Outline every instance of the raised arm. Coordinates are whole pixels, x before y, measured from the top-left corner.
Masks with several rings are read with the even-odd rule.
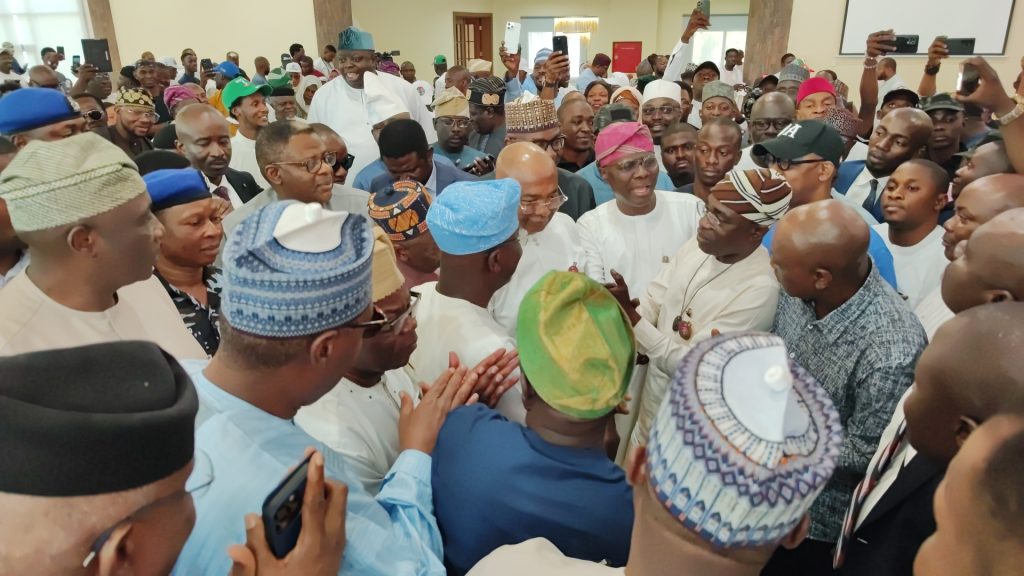
[[[878,88],[876,70],[878,62],[878,57],[884,55],[888,52],[895,50],[895,46],[891,43],[895,38],[891,29],[870,34],[867,39],[864,65],[859,88],[861,101],[859,110],[860,128],[859,135],[863,138],[869,138],[874,128],[874,122],[878,101]]]
[[[1011,164],[1017,173],[1024,173],[1024,95],[1018,94],[1016,101],[1008,95],[994,69],[981,57],[971,57],[963,63],[974,65],[979,72],[979,88],[966,97],[957,93],[956,98],[961,102],[974,104],[981,107],[990,109],[993,113],[993,118],[998,120]]]
[[[929,48],[927,62],[917,91],[920,97],[932,96],[937,92],[936,77],[940,69],[942,59],[948,58],[948,49],[945,42],[945,37],[940,36],[935,39]]]

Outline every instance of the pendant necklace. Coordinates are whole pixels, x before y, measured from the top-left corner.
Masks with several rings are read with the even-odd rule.
[[[692,318],[692,310],[689,305],[701,290],[731,268],[733,264],[730,264],[721,271],[698,287],[693,294],[688,297],[690,287],[694,280],[701,270],[711,257],[709,254],[700,264],[687,284],[684,290],[684,303],[681,309],[680,314],[676,316],[672,323],[672,330],[678,333],[680,337],[687,341],[691,339],[693,335],[693,326],[690,318]],[[686,319],[682,318],[685,314]]]

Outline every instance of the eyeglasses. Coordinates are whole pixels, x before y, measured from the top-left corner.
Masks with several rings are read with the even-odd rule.
[[[147,111],[136,108],[125,106],[118,107],[121,112],[126,112],[128,116],[131,116],[137,118],[146,118],[156,122],[159,118],[159,115],[153,111]]]
[[[651,116],[655,114],[655,112],[659,112],[663,115],[670,115],[681,112],[681,107],[669,105],[662,105],[664,106],[657,107],[651,106],[642,108],[642,114],[645,116]]]
[[[353,165],[355,156],[351,154],[348,154],[344,157],[337,157],[337,154],[335,154],[335,161],[332,163],[330,163],[331,167],[336,171],[339,166],[347,170],[351,169],[352,165]]]
[[[769,166],[773,165],[777,165],[779,170],[784,171],[789,170],[792,166],[804,164],[826,162],[829,160],[821,159],[806,159],[802,160],[784,159],[778,158],[770,154],[766,156],[766,161]]]
[[[269,164],[271,165],[300,165],[305,168],[307,172],[313,174],[317,173],[322,165],[326,164],[330,167],[334,167],[337,161],[337,155],[332,152],[328,152],[319,158],[311,158],[306,160],[289,162],[277,162]]]
[[[560,135],[550,140],[534,140],[531,142],[544,150],[551,148],[553,151],[558,152],[564,147],[565,141],[565,135]]]
[[[766,130],[770,127],[774,127],[776,130],[780,131],[784,129],[792,123],[792,120],[788,118],[764,118],[760,119],[755,119],[751,120],[751,126],[758,130]]]
[[[636,158],[613,164],[618,170],[628,173],[634,173],[642,166],[645,170],[652,171],[658,169],[658,163],[656,157],[652,154],[640,158]]]
[[[545,199],[527,202],[521,202],[520,207],[524,214],[533,214],[538,208],[545,207],[553,211],[561,207],[568,199],[558,186],[555,191],[557,194]]]
[[[384,313],[378,306],[373,305],[373,315],[371,320],[367,322],[357,323],[351,323],[345,326],[348,328],[364,328],[363,339],[369,339],[379,334],[388,323],[387,317]]]
[[[407,323],[408,319],[414,316],[421,294],[415,291],[410,291],[410,302],[408,308],[394,318],[388,321],[380,330],[381,333],[402,333],[404,328]]]
[[[468,128],[471,124],[471,120],[462,118],[440,117],[442,118],[438,118],[438,122],[443,125],[450,128],[454,126],[455,127],[461,129]]]
[[[100,110],[95,109],[83,112],[82,116],[87,120],[92,121],[101,121],[104,117],[104,112]]]

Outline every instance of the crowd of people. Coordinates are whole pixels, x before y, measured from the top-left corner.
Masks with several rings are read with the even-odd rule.
[[[0,49],[0,416],[5,457],[0,460],[0,574],[585,575],[1010,575],[1024,562],[1024,379],[1014,358],[1024,334],[1024,91],[1019,75],[1011,91],[982,57],[967,58],[981,79],[973,92],[936,84],[949,56],[942,36],[932,44],[917,87],[899,77],[892,30],[867,37],[862,77],[842,79],[787,53],[776,70],[744,71],[744,50],[730,48],[723,62],[694,62],[691,39],[713,23],[695,10],[675,47],[624,74],[602,53],[574,75],[567,55],[546,48],[531,56],[500,49],[500,62],[434,60],[434,81],[417,78],[416,66],[377,51],[371,33],[350,26],[315,59],[294,43],[277,68],[261,55],[247,74],[234,51],[218,63],[189,51],[158,61],[148,52],[113,79],[86,61],[65,77],[56,71],[64,55],[46,48],[39,66],[19,65],[9,43]],[[303,482],[280,509],[270,505],[295,469]]]

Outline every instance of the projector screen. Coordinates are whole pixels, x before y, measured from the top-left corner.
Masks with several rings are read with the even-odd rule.
[[[950,38],[976,38],[975,54],[986,55],[1003,55],[1015,0],[847,0],[847,4],[840,50],[840,55],[859,55],[864,53],[867,36],[872,32],[892,28],[896,34],[919,35],[919,54],[927,54],[928,48],[936,36],[944,35]]]

